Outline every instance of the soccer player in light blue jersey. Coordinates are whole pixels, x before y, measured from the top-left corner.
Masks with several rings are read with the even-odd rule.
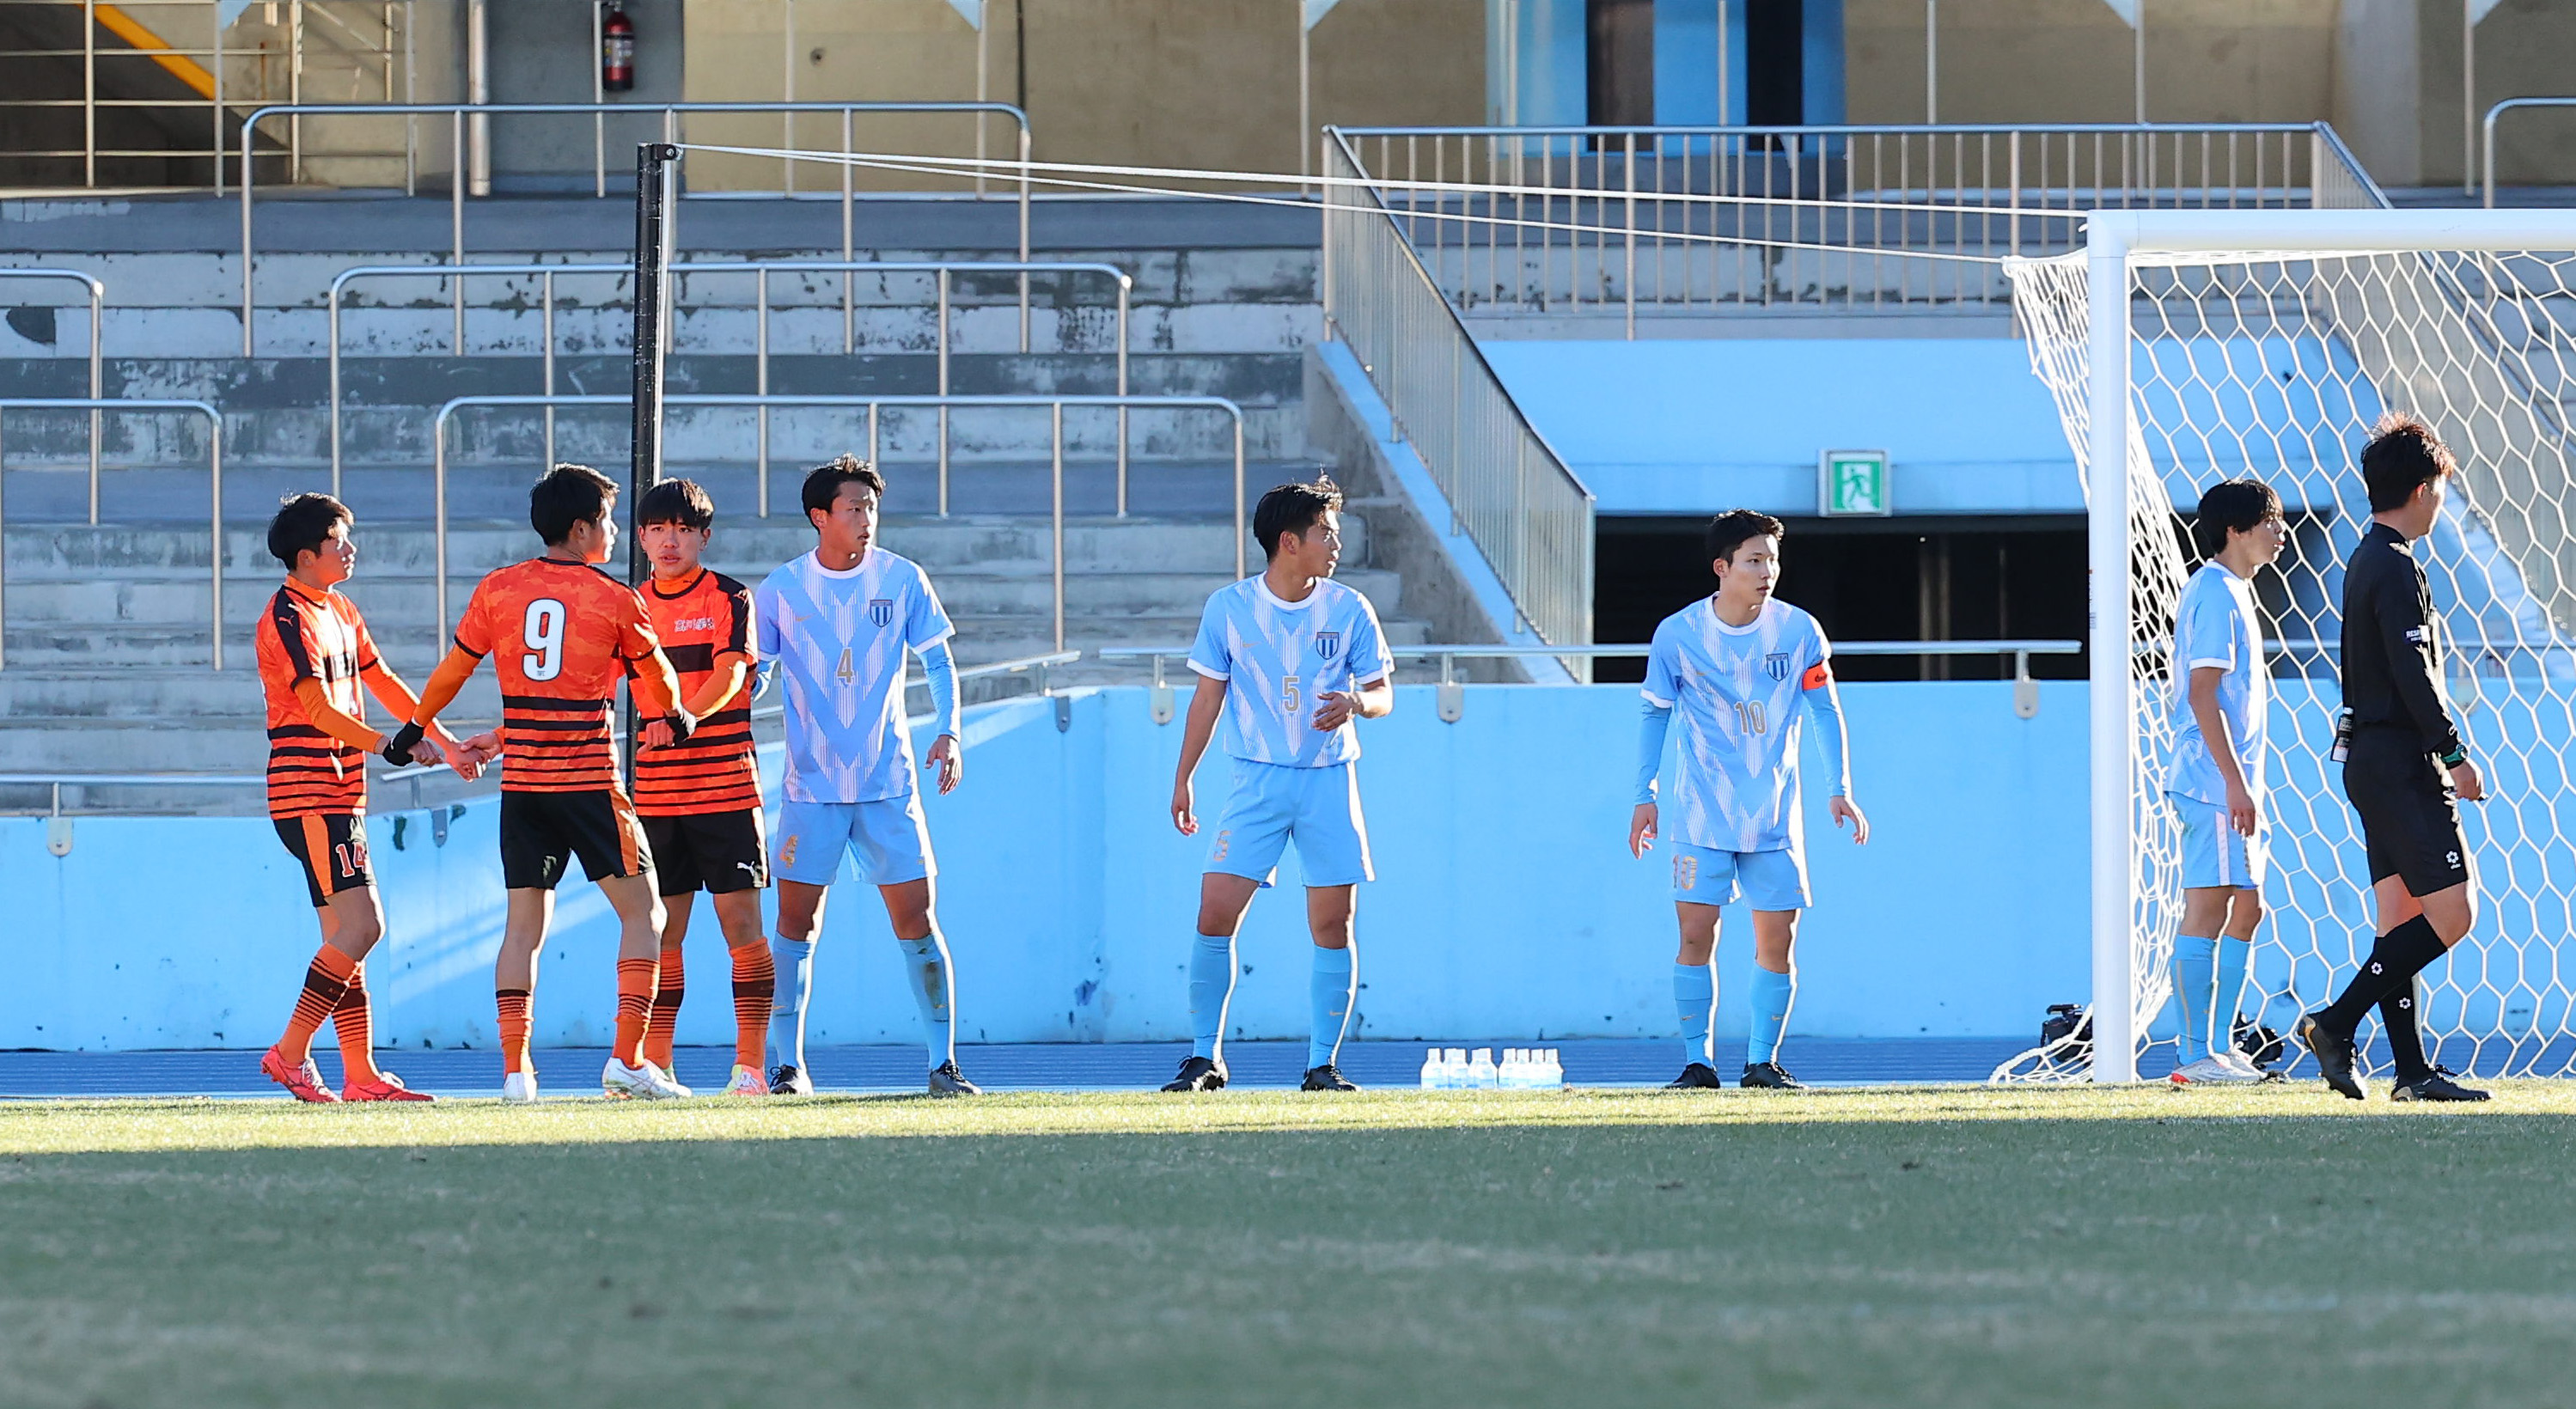
[[[1191,778],[1222,718],[1224,750],[1233,757],[1232,786],[1206,861],[1188,984],[1193,1050],[1165,1091],[1211,1091],[1228,1084],[1222,1049],[1225,1014],[1237,973],[1235,938],[1255,891],[1270,884],[1283,850],[1293,839],[1303,869],[1311,940],[1309,1049],[1302,1090],[1355,1091],[1336,1063],[1356,987],[1353,922],[1356,883],[1374,879],[1353,763],[1360,754],[1354,720],[1383,717],[1392,708],[1391,659],[1370,601],[1332,578],[1341,550],[1339,489],[1326,479],[1276,486],[1257,505],[1253,528],[1269,559],[1265,571],[1212,593],[1188,664],[1199,678],[1188,713],[1171,805],[1171,818],[1183,836],[1198,833]]]
[[[2252,578],[2285,550],[2287,531],[2278,494],[2259,480],[2245,477],[2214,484],[2201,498],[2194,532],[2208,561],[2185,583],[2176,616],[2170,707],[2176,742],[2164,790],[2182,825],[2184,911],[2171,962],[2181,1021],[2179,1065],[2169,1078],[2176,1084],[2244,1084],[2271,1077],[2236,1049],[2237,1005],[2261,911],[2260,892],[2267,864],[2263,807],[2269,680]]]
[[[1720,1088],[1709,1034],[1716,990],[1712,968],[1722,906],[1743,895],[1751,905],[1755,943],[1751,1037],[1740,1084],[1749,1088],[1801,1089],[1778,1060],[1796,985],[1793,952],[1798,914],[1810,904],[1800,797],[1801,715],[1811,715],[1819,728],[1834,826],[1850,824],[1854,843],[1866,843],[1870,824],[1849,796],[1846,738],[1831,670],[1829,642],[1812,615],[1775,598],[1784,525],[1766,514],[1737,509],[1713,518],[1704,536],[1718,591],[1664,620],[1654,633],[1646,675],[1629,849],[1641,858],[1660,833],[1656,775],[1675,715],[1682,723],[1675,784],[1673,883],[1680,937],[1672,984],[1688,1055],[1672,1088]]]
[[[922,657],[938,732],[922,766],[935,766],[940,793],[953,791],[963,774],[955,674],[947,642],[955,631],[920,566],[876,545],[884,481],[875,468],[846,455],[810,473],[801,499],[818,536],[817,549],[772,571],[755,593],[757,650],[783,680],[786,743],[783,795],[773,868],[778,879],[777,994],[771,1028],[773,1094],[811,1094],[804,1049],[804,1017],[812,985],[812,959],[828,889],[848,853],[863,878],[877,885],[906,963],[928,1050],[928,1090],[935,1095],[980,1094],[955,1063],[952,965],[934,913],[935,863],[919,796],[901,688],[907,649]]]

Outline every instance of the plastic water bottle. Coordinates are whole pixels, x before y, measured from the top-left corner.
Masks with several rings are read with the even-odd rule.
[[[1471,1084],[1468,1058],[1465,1049],[1451,1048],[1445,1052],[1443,1089],[1465,1089]]]
[[[1532,1084],[1531,1079],[1533,1072],[1530,1062],[1530,1054],[1527,1049],[1506,1049],[1499,1070],[1499,1084],[1502,1089],[1526,1089]]]
[[[1562,1089],[1565,1085],[1565,1075],[1558,1049],[1544,1049],[1541,1060],[1541,1079],[1539,1084],[1546,1089]]]
[[[1441,1089],[1444,1084],[1445,1066],[1442,1049],[1433,1047],[1428,1049],[1420,1073],[1420,1085],[1422,1089],[1431,1090]]]
[[[1498,1072],[1493,1060],[1492,1049],[1478,1048],[1474,1052],[1470,1070],[1470,1085],[1478,1089],[1495,1089],[1498,1085]]]

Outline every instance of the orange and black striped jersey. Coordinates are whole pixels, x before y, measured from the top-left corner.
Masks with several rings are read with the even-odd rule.
[[[639,703],[648,718],[668,712],[670,676],[642,601],[635,590],[588,563],[540,557],[496,570],[479,583],[457,626],[455,646],[473,658],[491,658],[502,692],[503,791],[564,792],[615,789],[619,781],[611,719],[617,686],[634,666]],[[423,707],[452,698],[452,686],[441,694],[448,668],[443,666]]]
[[[273,818],[364,813],[366,801],[365,759],[381,742],[383,736],[365,725],[360,680],[398,715],[408,715],[415,703],[408,689],[385,668],[356,604],[338,591],[310,588],[290,577],[272,597],[255,630],[255,652],[265,697],[270,754],[267,767],[268,807]]]
[[[735,659],[751,664],[749,637],[753,611],[750,589],[733,578],[701,568],[690,582],[669,593],[655,580],[641,589],[652,626],[679,679],[681,700],[692,707],[710,705],[690,740],[674,747],[638,751],[635,775],[635,810],[645,816],[686,816],[758,808],[761,804],[750,719],[750,682],[747,678],[722,701],[702,701],[710,679]]]

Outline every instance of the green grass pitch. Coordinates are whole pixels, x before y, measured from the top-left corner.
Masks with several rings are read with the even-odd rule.
[[[2576,1084],[2527,1082],[2467,1110],[2348,1105],[2311,1084],[2252,1091],[1893,1089],[1808,1094],[1637,1092],[998,1096],[966,1103],[897,1099],[312,1109],[275,1101],[22,1103],[0,1110],[0,1402],[85,1409],[167,1405],[759,1405],[1904,1406],[2561,1405],[2576,1393]]]

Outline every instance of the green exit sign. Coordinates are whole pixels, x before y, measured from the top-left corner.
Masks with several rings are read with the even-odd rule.
[[[1886,516],[1893,513],[1888,453],[1876,450],[1830,450],[1821,453],[1819,464],[1819,490],[1820,512],[1823,516]]]

